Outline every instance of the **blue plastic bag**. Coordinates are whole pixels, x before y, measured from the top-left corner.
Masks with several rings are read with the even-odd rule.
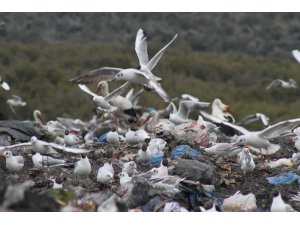
[[[161,162],[163,158],[163,154],[157,154],[159,155],[152,156],[150,160],[151,165],[152,164],[156,164]]]
[[[174,159],[175,156],[179,156],[180,157],[184,155],[184,154],[188,155],[192,157],[200,157],[203,155],[200,152],[193,149],[188,145],[180,145],[178,146],[173,149],[172,150],[170,154],[171,159]]]
[[[300,182],[299,181],[300,176],[295,173],[291,172],[289,172],[277,176],[269,177],[266,178],[270,184],[277,186],[279,185],[290,184],[296,181]]]
[[[104,133],[98,138],[98,142],[101,142],[108,143],[107,140],[107,134],[109,133]]]

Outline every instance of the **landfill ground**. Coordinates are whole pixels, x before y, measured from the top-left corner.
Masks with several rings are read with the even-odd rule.
[[[59,211],[64,210],[67,205],[72,207],[71,211],[97,211],[98,207],[104,201],[116,193],[120,200],[123,196],[118,194],[119,179],[117,175],[121,170],[121,166],[118,160],[125,156],[129,156],[137,152],[141,145],[130,145],[123,142],[117,146],[110,145],[106,143],[96,143],[92,145],[84,147],[96,149],[87,155],[92,165],[92,171],[88,178],[83,179],[79,179],[74,176],[72,165],[68,168],[64,167],[50,169],[42,171],[33,168],[30,153],[30,149],[18,152],[25,157],[25,165],[23,169],[16,173],[9,173],[5,167],[5,159],[0,157],[0,205],[3,203],[5,190],[8,185],[21,183],[27,181],[33,181],[34,185],[27,190],[23,200],[6,208],[1,206],[0,211]],[[300,202],[291,201],[291,195],[297,194],[299,187],[297,182],[278,186],[270,185],[266,179],[267,177],[279,175],[288,172],[293,172],[297,173],[297,165],[291,167],[283,166],[276,168],[267,168],[261,169],[258,164],[262,163],[266,160],[276,160],[280,158],[290,158],[295,150],[287,138],[281,138],[280,143],[282,147],[276,154],[268,156],[259,156],[255,160],[256,166],[255,170],[251,173],[244,175],[240,167],[236,162],[236,156],[232,157],[222,156],[221,157],[210,155],[202,151],[202,157],[197,158],[198,161],[206,163],[213,167],[216,173],[215,194],[216,199],[228,198],[238,191],[245,195],[251,193],[255,194],[257,209],[254,211],[270,211],[272,199],[272,193],[276,190],[280,191],[284,200],[290,204],[295,210],[300,211]],[[189,211],[199,211],[199,205],[211,205],[211,200],[202,194],[199,188],[194,188],[195,193],[180,196],[179,198],[169,197],[157,194],[150,197],[145,197],[140,203],[134,204],[134,208],[129,208],[124,201],[118,205],[117,211],[162,211],[165,203],[175,201],[185,208]],[[108,161],[112,161],[115,171],[115,178],[113,183],[109,185],[102,185],[96,181],[97,172],[99,167]],[[63,185],[64,191],[52,190],[50,179],[59,176],[64,179]],[[158,164],[138,165],[138,172],[147,171]],[[71,163],[77,161],[79,156],[69,155],[63,157]],[[171,147],[180,144],[175,139],[170,143],[169,148],[165,148],[165,154],[168,154]],[[182,157],[192,160],[188,155]],[[128,159],[134,160],[134,155],[131,156]],[[170,165],[174,162],[169,159]]]

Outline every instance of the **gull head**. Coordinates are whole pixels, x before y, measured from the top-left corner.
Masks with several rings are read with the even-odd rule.
[[[37,142],[37,137],[33,136],[32,138],[31,136],[31,143],[34,144]]]
[[[9,151],[5,151],[3,154],[3,155],[5,158],[9,158],[12,157],[12,153]]]
[[[148,173],[149,173],[153,175],[157,175],[158,173],[158,169],[156,168],[151,169]]]
[[[234,143],[237,145],[243,145],[247,144],[247,140],[245,136],[243,134],[242,136],[238,137],[237,141]]]
[[[97,94],[101,91],[106,90],[108,89],[108,85],[106,81],[100,81],[97,85],[97,89],[95,93]]]
[[[137,167],[136,163],[133,161],[129,163],[129,167],[130,167],[134,169],[138,168]]]
[[[123,75],[124,76],[123,72],[118,72],[120,73],[117,73],[115,78],[114,79],[114,80],[118,80],[122,79]]]
[[[119,177],[121,178],[125,178],[130,176],[125,172],[121,172],[120,174],[119,172]]]

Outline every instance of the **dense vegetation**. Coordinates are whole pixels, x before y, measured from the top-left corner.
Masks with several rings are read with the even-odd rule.
[[[177,32],[179,37],[166,52],[153,72],[163,78],[162,85],[172,97],[187,93],[197,96],[203,101],[212,101],[216,96],[235,109],[237,120],[251,113],[262,112],[269,116],[272,123],[288,118],[299,117],[300,101],[298,89],[272,89],[266,92],[265,88],[274,78],[293,78],[300,84],[300,67],[291,56],[290,50],[299,47],[300,27],[300,19],[299,14],[266,13],[262,14],[208,13],[166,13],[153,15],[149,13],[132,14],[128,13],[117,14],[101,13],[94,14],[78,13],[55,14],[51,13],[0,13],[0,20],[7,22],[0,29],[0,73],[11,85],[12,91],[6,92],[0,88],[1,112],[11,118],[30,119],[35,108],[40,109],[48,121],[58,116],[65,116],[89,119],[93,112],[94,105],[89,96],[84,93],[75,85],[68,82],[71,77],[102,66],[112,66],[124,68],[136,66],[138,62],[134,50],[134,41],[136,32],[139,27],[144,27],[149,35],[149,51],[150,57]],[[15,109],[19,113],[13,116],[6,102],[12,93],[19,95],[28,103],[27,107]],[[165,107],[164,102],[153,93],[145,93],[141,101],[144,106]],[[78,29],[69,25],[78,21]],[[111,84],[113,89],[123,82]],[[96,85],[90,85],[92,91]]]

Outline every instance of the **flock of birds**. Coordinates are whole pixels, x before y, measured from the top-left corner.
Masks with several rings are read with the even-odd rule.
[[[119,180],[120,188],[126,193],[130,187],[133,177],[138,176],[146,177],[153,185],[177,192],[179,191],[181,182],[186,182],[186,178],[170,174],[171,168],[169,164],[171,160],[165,157],[167,141],[157,137],[163,134],[172,134],[178,137],[184,136],[188,131],[192,131],[199,137],[208,137],[199,142],[199,150],[215,156],[233,156],[244,174],[254,172],[256,167],[255,159],[261,155],[269,156],[281,150],[281,145],[273,143],[274,139],[292,135],[297,150],[290,159],[273,162],[277,165],[290,165],[291,161],[295,164],[300,163],[300,127],[300,118],[292,119],[269,125],[269,118],[261,113],[250,115],[238,123],[232,114],[232,109],[217,98],[211,103],[212,113],[207,113],[210,102],[201,102],[197,97],[187,94],[183,94],[177,98],[171,99],[159,82],[161,78],[153,74],[153,70],[166,50],[176,39],[177,35],[154,56],[149,61],[147,49],[147,38],[143,30],[139,29],[136,36],[135,49],[140,65],[136,68],[129,68],[125,69],[108,67],[102,67],[72,79],[70,81],[77,84],[81,91],[91,96],[94,103],[97,107],[95,111],[96,115],[88,122],[84,122],[78,119],[57,118],[57,120],[45,123],[39,110],[34,111],[33,116],[38,127],[53,137],[53,142],[48,142],[33,136],[29,142],[0,147],[0,151],[6,160],[6,167],[9,172],[20,172],[24,166],[25,161],[22,155],[12,155],[14,151],[25,148],[32,149],[32,161],[35,168],[40,169],[58,168],[71,163],[57,156],[70,154],[81,155],[75,164],[73,172],[78,179],[86,179],[91,173],[92,167],[87,154],[95,150],[89,147],[98,140],[98,131],[105,127],[109,127],[110,131],[105,134],[104,139],[109,145],[117,146],[121,143],[127,143],[131,145],[139,144],[140,148],[135,154],[134,160],[128,160],[122,163],[122,170],[119,174]],[[163,110],[145,109],[138,104],[139,99],[145,90],[154,92],[169,105]],[[96,181],[107,186],[114,181],[115,172],[111,161],[107,161],[98,169]],[[270,211],[295,211],[282,200],[280,193],[275,192]],[[291,79],[287,82],[277,79],[272,82],[266,89],[268,90],[273,87],[292,88],[297,88],[296,82]],[[138,164],[149,165],[150,160],[158,156],[162,157],[158,167],[152,168],[147,172],[138,171]],[[249,131],[242,126],[246,124],[260,120],[265,128],[259,131]],[[26,105],[20,97],[13,95],[13,98],[7,101],[13,111],[13,107]],[[110,92],[108,83],[117,80],[125,80],[124,84]],[[132,88],[125,97],[122,96],[131,84],[141,84],[141,89],[136,93]],[[97,83],[97,91],[93,92],[85,85],[89,83]],[[191,111],[198,112],[198,120],[193,120],[188,117]],[[0,77],[0,84],[3,89],[10,90],[9,85]],[[291,52],[300,64],[300,53],[297,49]],[[214,202],[211,210],[201,207],[201,211],[215,211],[216,207]],[[62,188],[61,183],[55,186]],[[177,107],[175,102],[179,102]]]

